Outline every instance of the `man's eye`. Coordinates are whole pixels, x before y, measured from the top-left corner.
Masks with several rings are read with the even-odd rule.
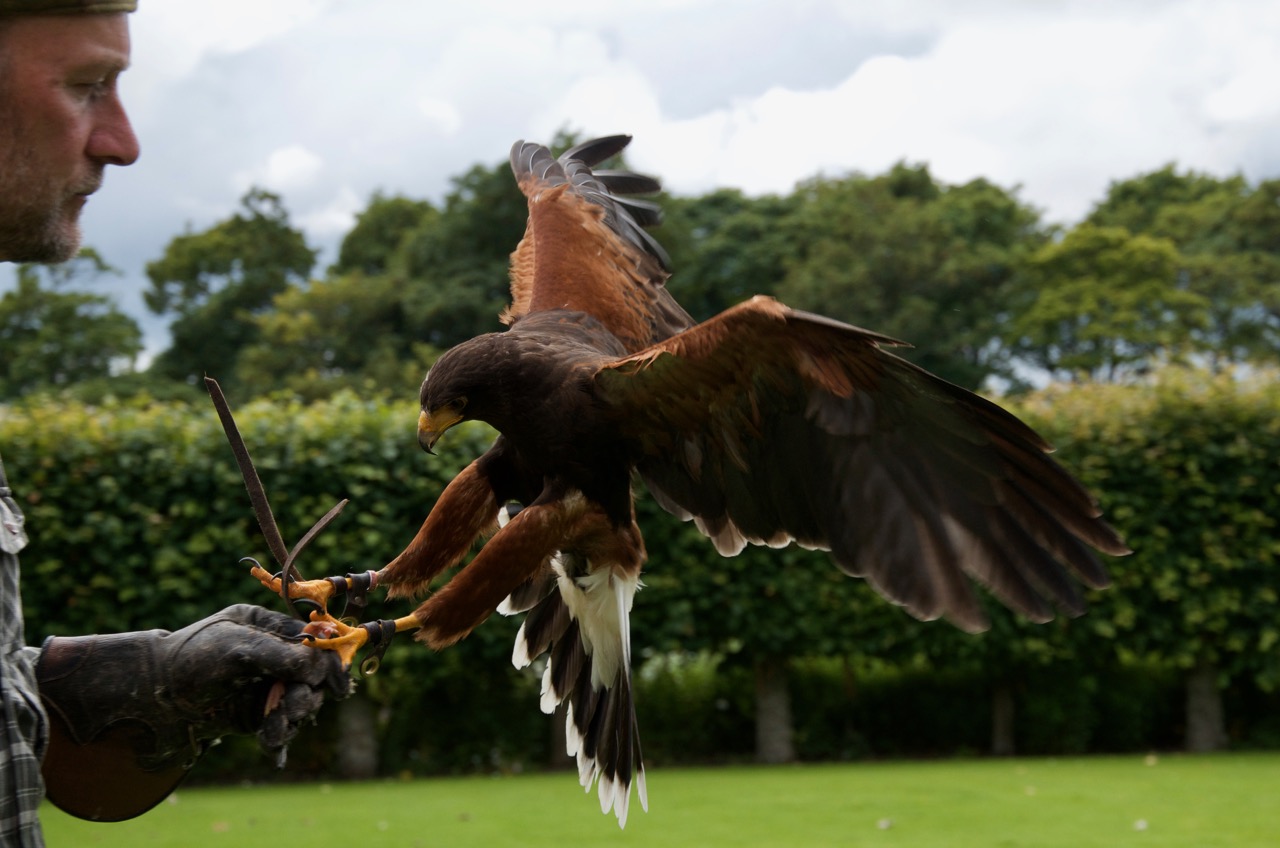
[[[107,76],[88,78],[77,80],[72,82],[71,87],[82,96],[88,98],[95,98],[107,92],[111,86],[112,78]]]

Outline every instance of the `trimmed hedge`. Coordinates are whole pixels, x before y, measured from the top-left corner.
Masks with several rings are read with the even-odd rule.
[[[1198,371],[1171,369],[1146,386],[1089,385],[1044,391],[1024,404],[1021,411],[1059,446],[1062,461],[1098,493],[1109,518],[1121,529],[1135,554],[1108,562],[1115,585],[1095,595],[1084,627],[1126,660],[1163,663],[1187,670],[1202,658],[1222,668],[1228,678],[1247,678],[1266,691],[1280,685],[1280,496],[1280,383],[1275,372],[1210,376]]]
[[[269,602],[272,598],[252,581],[239,558],[252,555],[274,570],[227,442],[210,405],[134,404],[98,408],[60,407],[48,402],[8,411],[0,423],[0,443],[12,485],[29,521],[31,544],[23,554],[23,588],[29,640],[46,635],[179,626],[228,604],[248,599]],[[299,564],[305,575],[320,576],[379,567],[400,550],[425,516],[442,486],[487,440],[480,428],[467,428],[434,463],[415,447],[416,408],[342,396],[310,409],[293,402],[259,401],[233,411],[265,486],[285,540],[291,544],[341,498],[352,498],[344,514],[309,546]]]
[[[1083,619],[1040,628],[996,614],[992,632],[975,640],[941,623],[915,623],[809,553],[760,551],[726,562],[690,529],[644,504],[640,511],[653,568],[636,603],[635,651],[646,659],[636,684],[646,756],[653,761],[723,761],[752,755],[752,659],[774,631],[790,646],[797,749],[807,759],[986,751],[994,682],[1013,687],[1019,751],[1049,753],[1173,746],[1181,733],[1181,671],[1206,654],[1224,670],[1231,737],[1243,746],[1275,744],[1280,625],[1275,613],[1280,532],[1280,388],[1276,381],[1170,373],[1149,386],[1056,388],[1023,401],[1019,410],[1060,447],[1060,459],[1088,483],[1137,553],[1110,563],[1116,586],[1091,595],[1092,611]],[[45,402],[0,410],[0,448],[33,539],[23,558],[23,589],[29,642],[47,635],[178,627],[232,603],[248,600],[280,608],[237,560],[250,555],[272,567],[212,404],[132,403],[89,408]],[[415,446],[416,406],[342,395],[310,405],[275,398],[233,407],[287,540],[293,542],[341,497],[353,500],[342,516],[313,542],[298,564],[307,576],[381,567],[407,543],[446,482],[489,444],[491,432],[480,426],[459,427],[430,458]],[[538,675],[510,667],[510,645],[518,622],[494,617],[458,646],[437,655],[408,640],[393,646],[380,671],[359,692],[373,704],[382,773],[428,773],[521,768],[553,761],[551,721],[536,711]],[[335,773],[334,711],[326,711],[321,727],[293,751],[294,770],[307,773]],[[205,774],[242,774],[257,768],[251,750],[227,744]],[[705,618],[719,606],[747,628],[738,639],[725,639]]]

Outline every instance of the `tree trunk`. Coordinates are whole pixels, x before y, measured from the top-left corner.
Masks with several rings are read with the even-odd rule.
[[[375,709],[368,699],[359,695],[354,695],[337,703],[339,737],[342,741],[338,748],[338,759],[339,771],[344,779],[367,779],[375,776],[378,768],[378,750]]]
[[[992,694],[992,732],[991,753],[996,756],[1012,756],[1016,753],[1015,738],[1015,701],[1012,687],[1008,683],[1002,682],[995,685]]]
[[[1191,670],[1186,680],[1186,749],[1190,752],[1208,752],[1220,750],[1226,747],[1227,739],[1221,693],[1218,684],[1218,669],[1211,660],[1202,657]]]
[[[788,682],[788,662],[784,659],[770,658],[757,661],[755,668],[756,710],[756,759],[763,763],[782,763],[794,761],[795,757],[790,697]]]

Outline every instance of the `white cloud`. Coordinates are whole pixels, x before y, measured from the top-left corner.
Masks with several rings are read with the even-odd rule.
[[[293,144],[272,151],[262,166],[236,173],[232,181],[237,190],[242,192],[251,186],[256,186],[282,193],[303,189],[313,185],[323,170],[323,158],[302,145]]]
[[[311,21],[334,5],[333,0],[273,0],[269,4],[257,0],[219,0],[218,3],[195,7],[183,2],[158,2],[142,5],[142,12],[130,18],[135,41],[147,47],[147,59],[168,64],[171,70],[175,67],[192,67],[209,53],[237,53],[283,36]]]
[[[566,81],[556,101],[531,117],[529,140],[549,140],[558,130],[566,128],[588,135],[606,135],[628,133],[640,138],[663,131],[663,122],[658,95],[649,82],[633,68],[620,65],[612,65],[588,73],[582,73]]]
[[[343,186],[322,205],[296,217],[295,223],[305,231],[310,241],[324,243],[338,240],[354,227],[357,214],[364,209],[367,203],[367,198],[362,198],[348,186]]]
[[[281,192],[292,216],[313,238],[334,240],[374,190],[439,200],[452,178],[477,163],[500,163],[516,138],[547,139],[559,128],[635,135],[628,159],[682,194],[733,185],[750,192],[783,192],[816,173],[878,172],[900,159],[926,162],[940,179],[956,182],[983,175],[1005,186],[1023,185],[1021,196],[1060,221],[1076,220],[1115,181],[1175,161],[1181,166],[1260,179],[1280,172],[1280,4],[1269,0],[1036,0],[866,0],[669,0],[644,4],[602,4],[579,0],[429,4],[414,0],[227,0],[213,5],[153,0],[132,17],[134,65],[121,83],[144,149],[139,164],[109,177],[85,216],[88,240],[125,271],[133,291],[145,284],[142,269],[186,223],[202,229],[233,210],[248,180]]]
[[[140,12],[130,17],[133,46],[133,67],[123,80],[131,108],[136,109],[152,105],[166,91],[180,88],[190,75],[211,57],[243,52],[273,40],[283,39],[319,16],[334,4],[334,0],[220,0],[216,3],[196,5],[179,0],[168,2],[143,3]]]
[[[690,120],[663,122],[646,166],[667,178],[669,184],[697,192],[722,183],[754,192],[786,192],[799,180],[821,173],[878,172],[900,159],[927,162],[937,177],[954,183],[984,176],[1004,185],[1023,185],[1025,198],[1064,222],[1080,217],[1105,191],[1108,183],[1171,162],[1223,174],[1250,167],[1240,156],[1246,139],[1280,135],[1280,52],[1257,48],[1280,34],[1280,17],[1259,20],[1218,6],[1187,3],[1148,8],[1146,17],[1121,14],[1133,8],[1083,5],[1081,13],[1070,19],[1025,13],[947,27],[930,48],[914,56],[882,55],[864,62],[838,85],[806,91],[777,87]],[[1252,126],[1224,127],[1229,121]]]
[[[429,124],[434,126],[444,135],[455,135],[461,128],[463,123],[462,118],[456,106],[451,102],[442,98],[430,97],[423,97],[418,102],[419,111]]]

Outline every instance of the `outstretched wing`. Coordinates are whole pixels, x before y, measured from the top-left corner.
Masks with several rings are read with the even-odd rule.
[[[683,519],[692,518],[723,555],[734,555],[749,542],[779,546],[791,542],[828,550],[844,572],[866,578],[877,590],[921,618],[944,616],[966,630],[982,630],[987,624],[966,575],[984,585],[1009,606],[1037,621],[1052,618],[1052,601],[1074,615],[1084,607],[1072,575],[1093,588],[1108,582],[1090,547],[1115,555],[1129,552],[1084,488],[1046,454],[1051,448],[1030,428],[996,405],[932,375],[883,349],[892,339],[757,297],[685,332],[605,367],[595,377],[600,394],[613,408],[621,435],[640,447],[639,470],[660,505]]]
[[[591,170],[591,166],[617,154],[630,140],[630,136],[614,136],[582,143],[557,159],[543,145],[520,141],[512,148],[511,163],[518,185],[528,199],[529,215],[524,236],[511,257],[512,304],[502,319],[511,324],[527,313],[553,309],[566,309],[588,313],[611,331],[630,350],[637,351],[692,326],[694,322],[665,289],[667,255],[644,228],[661,220],[658,205],[623,195],[659,191],[657,180],[628,172]]]

